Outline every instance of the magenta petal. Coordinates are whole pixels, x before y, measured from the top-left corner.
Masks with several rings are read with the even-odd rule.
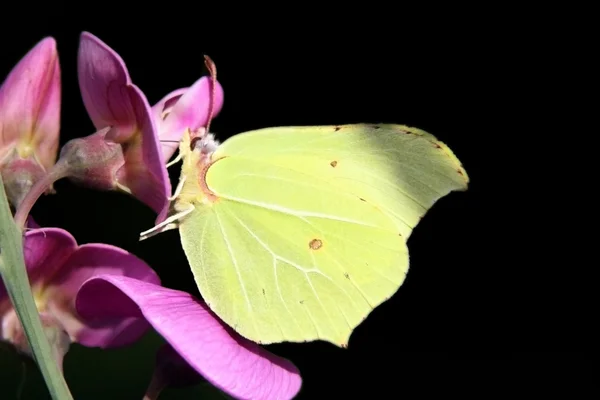
[[[67,259],[76,251],[77,245],[76,241],[72,235],[65,230],[58,228],[41,228],[28,231],[25,233],[24,248],[24,256],[30,280],[32,284],[42,279],[46,285],[51,280],[52,280]]]
[[[296,367],[289,361],[276,356],[254,343],[241,337],[214,316],[204,303],[197,300],[187,293],[173,290],[129,278],[104,275],[87,281],[83,286],[77,296],[77,310],[84,319],[100,321],[124,316],[123,310],[131,311],[130,316],[135,317],[139,315],[132,305],[136,304],[141,312],[152,325],[188,363],[209,381],[222,390],[239,399],[291,399],[297,394],[301,386],[301,377]],[[114,302],[117,290],[122,292],[123,296]],[[125,294],[130,299],[129,303],[124,302]],[[99,298],[111,299],[108,301],[98,301]]]
[[[171,187],[161,150],[156,128],[149,105],[145,96],[137,86],[130,84],[129,89],[131,102],[141,132],[139,133],[141,140],[133,140],[127,147],[125,151],[125,165],[118,174],[119,181],[130,189],[133,195],[160,214],[168,205],[168,198],[171,193]]]
[[[85,281],[96,276],[126,276],[141,281],[158,285],[161,281],[154,271],[142,260],[127,251],[113,246],[102,244],[87,244],[81,246],[75,251],[56,275],[51,284],[52,296],[49,296],[54,302],[61,298],[66,300],[70,307],[74,307],[77,293]],[[133,342],[143,335],[149,326],[145,320],[128,315],[127,307],[123,308],[118,301],[120,292],[114,296],[105,293],[102,297],[93,300],[115,307],[115,319],[107,320],[100,324],[83,324],[78,320],[68,318],[66,311],[62,315],[62,322],[68,332],[78,342],[86,346],[95,347],[115,347],[125,345]],[[118,313],[123,311],[127,314],[124,319]],[[57,304],[58,311],[65,311],[60,309],[62,304]],[[125,303],[130,302],[126,299]]]
[[[25,145],[31,146],[43,167],[48,169],[54,164],[58,147],[60,120],[61,86],[60,71],[56,42],[52,37],[47,37],[41,41],[27,53],[11,71],[0,88],[0,160],[4,155],[4,151],[17,141],[23,141]]]
[[[61,74],[58,57],[58,55],[55,48],[55,58],[49,62],[48,67],[49,81],[38,112],[36,127],[34,133],[34,141],[36,148],[36,154],[42,165],[48,171],[55,163],[58,150],[59,142],[61,99]]]
[[[175,104],[173,108],[161,125],[159,135],[161,140],[180,141],[186,128],[194,130],[207,126],[210,106],[211,86],[211,82],[210,78],[205,76],[196,81],[179,99]],[[224,94],[222,86],[217,81],[216,86],[213,110],[213,117],[217,116],[223,107]],[[167,143],[163,142],[164,158],[169,159],[178,147],[178,143]]]
[[[67,231],[57,228],[41,228],[32,230],[25,232],[24,247],[24,254],[25,262],[28,272],[31,285],[41,282],[46,283],[56,275],[57,271],[76,249],[77,245],[76,241]],[[0,302],[7,296],[4,284],[0,278]]]
[[[177,140],[162,138],[164,129],[165,122],[164,122],[168,115],[172,110],[173,107],[181,97],[189,88],[181,88],[172,92],[167,95],[152,107],[153,116],[161,143],[162,152],[165,161],[168,161],[178,147],[179,145]]]
[[[110,126],[118,127],[118,132],[116,138],[110,138],[117,142],[125,141],[128,137],[136,131],[136,123],[134,110],[129,98],[128,86],[132,83],[123,60],[116,52],[95,36],[87,32],[82,32],[80,39],[78,58],[78,78],[83,101],[87,111],[97,130]]]
[[[175,90],[165,96],[158,102],[152,107],[152,112],[155,121],[159,121],[161,122],[171,110],[173,106],[179,99],[189,88],[181,88],[176,90]],[[157,122],[157,127],[161,123]]]

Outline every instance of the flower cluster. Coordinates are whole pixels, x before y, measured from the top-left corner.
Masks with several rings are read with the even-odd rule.
[[[131,344],[137,340],[151,327],[163,336],[168,344],[159,351],[155,372],[146,397],[155,398],[164,386],[193,383],[199,375],[233,397],[249,399],[293,398],[301,387],[301,377],[294,365],[240,336],[216,317],[203,302],[187,293],[163,287],[157,274],[141,259],[122,249],[106,244],[78,244],[72,235],[60,228],[38,226],[28,214],[40,195],[53,193],[53,183],[62,177],[95,190],[116,190],[130,194],[156,212],[158,222],[165,218],[171,190],[165,163],[172,157],[185,130],[196,130],[207,126],[211,117],[219,113],[223,103],[223,90],[219,83],[204,75],[191,86],[173,91],[151,107],[142,90],[133,83],[124,62],[117,53],[92,34],[85,32],[81,35],[78,58],[78,78],[84,105],[96,129],[96,133],[69,141],[62,148],[57,159],[60,124],[61,76],[56,43],[53,38],[45,38],[26,54],[10,73],[0,88],[0,174],[17,224],[25,228],[24,243],[25,262],[37,307],[46,333],[59,364],[72,342],[93,347],[109,348]],[[10,342],[23,353],[31,353],[22,327],[0,281],[0,317],[1,339]]]

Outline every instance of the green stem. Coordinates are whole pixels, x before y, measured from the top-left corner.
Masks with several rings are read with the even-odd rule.
[[[26,224],[26,220],[32,208],[41,195],[56,181],[65,177],[68,175],[68,167],[66,163],[59,160],[48,173],[35,183],[27,193],[16,211],[14,218],[17,227],[22,230]]]
[[[22,235],[22,231],[18,228],[13,219],[2,181],[0,179],[0,273],[15,310],[24,330],[34,357],[42,373],[51,395],[54,400],[69,400],[73,399],[57,361],[53,356],[50,344],[44,332],[37,308],[34,300],[24,261]]]

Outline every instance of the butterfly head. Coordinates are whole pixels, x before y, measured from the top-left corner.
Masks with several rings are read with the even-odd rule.
[[[219,141],[215,139],[215,134],[207,132],[206,128],[202,127],[195,131],[187,129],[180,144],[180,152],[184,158],[192,153],[198,156],[202,159],[209,159],[212,154],[218,147],[220,143]]]
[[[200,152],[201,155],[206,156],[210,156],[218,147],[220,143],[216,140],[214,134],[208,132],[203,128],[200,129],[203,131],[200,135],[193,136],[190,141],[190,151],[194,152],[195,151]]]

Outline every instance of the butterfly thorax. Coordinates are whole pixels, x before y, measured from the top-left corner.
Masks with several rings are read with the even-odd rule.
[[[219,144],[214,138],[213,134],[202,132],[196,132],[196,135],[187,130],[180,145],[180,152],[183,160],[180,180],[184,180],[179,194],[174,201],[174,209],[177,211],[201,204],[209,205],[215,202],[217,198],[210,190],[206,184],[206,174],[213,161],[212,156]],[[193,140],[197,138],[200,140]]]

